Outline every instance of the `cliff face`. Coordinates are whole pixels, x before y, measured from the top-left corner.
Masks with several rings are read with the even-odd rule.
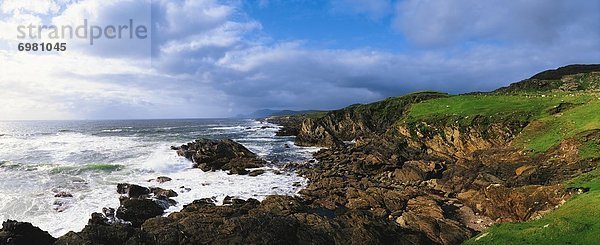
[[[479,115],[462,117],[454,116],[449,116],[443,119],[435,118],[431,119],[413,120],[409,119],[396,123],[394,128],[390,131],[397,137],[405,139],[411,147],[421,149],[425,154],[437,157],[453,159],[471,159],[473,153],[477,151],[505,146],[513,140],[529,123],[533,117],[528,113],[511,113],[500,117],[495,118]]]
[[[211,199],[197,200],[167,217],[155,217],[168,207],[171,195],[161,197],[157,193],[172,193],[168,190],[156,190],[140,187],[144,195],[133,195],[131,187],[116,213],[94,214],[85,229],[78,233],[72,232],[60,238],[55,244],[104,243],[184,244],[231,243],[296,244],[459,244],[499,222],[521,222],[536,219],[560,206],[574,195],[581,195],[576,200],[588,200],[590,192],[600,193],[588,184],[565,184],[566,180],[597,178],[596,172],[600,162],[600,95],[596,88],[600,87],[600,77],[596,71],[598,66],[575,66],[541,73],[531,78],[495,92],[453,96],[434,92],[420,92],[365,105],[356,105],[326,113],[267,118],[267,120],[284,126],[279,135],[296,135],[296,144],[327,147],[314,154],[315,160],[304,163],[289,164],[286,168],[309,178],[308,186],[299,193],[299,197],[269,196],[262,203],[255,200],[224,199],[222,207],[215,205]],[[198,164],[206,163],[207,169],[227,169],[256,160],[253,154],[230,141],[216,142],[198,141],[175,149]],[[577,230],[592,230],[588,236],[598,236],[593,226],[598,223],[598,205],[562,212],[594,217],[579,226],[583,219],[576,219]],[[24,233],[47,236],[36,229],[20,230],[9,222],[0,232],[0,237],[24,237]],[[572,221],[560,218],[558,231],[562,232],[563,225]],[[158,206],[155,213],[148,213],[147,205]],[[120,222],[123,216],[135,226]],[[542,226],[536,225],[533,232],[539,232]],[[487,232],[477,238],[484,238]]]
[[[487,149],[500,146],[508,143],[520,130],[501,124],[494,124],[490,125],[486,128],[476,127],[463,127],[454,125],[442,126],[436,126],[423,123],[420,127],[411,129],[409,125],[399,125],[397,130],[400,135],[407,138],[410,146],[420,149],[429,155],[443,158],[462,159],[460,158],[470,159],[472,155],[475,151]]]
[[[321,117],[317,118],[307,118],[301,124],[295,142],[296,144],[306,146],[321,146],[328,147],[342,144],[345,141],[351,141],[357,139],[375,136],[385,132],[393,123],[404,115],[411,104],[434,98],[439,98],[448,96],[447,94],[434,92],[419,92],[400,97],[387,99],[382,101],[366,105],[354,105],[340,110],[332,111]]]
[[[595,100],[600,84],[599,66],[574,66],[541,73],[531,78],[493,92],[454,96],[431,92],[411,94],[366,105],[356,105],[315,117],[302,119],[297,131],[296,143],[300,145],[329,147],[314,155],[319,162],[300,171],[311,180],[307,189],[301,192],[309,203],[331,209],[368,210],[375,215],[392,221],[403,228],[423,234],[435,243],[450,244],[458,243],[498,222],[519,222],[533,219],[558,207],[577,192],[562,185],[564,181],[594,170],[600,162],[600,141],[592,140],[599,136],[600,128],[595,117],[578,108],[600,108]]]

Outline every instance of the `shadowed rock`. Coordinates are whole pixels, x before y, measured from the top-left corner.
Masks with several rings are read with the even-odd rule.
[[[56,238],[52,237],[48,232],[44,231],[39,228],[34,226],[30,223],[24,222],[19,222],[12,220],[3,221],[2,228],[0,231],[0,244],[38,244],[42,245],[47,244],[53,244]]]
[[[183,156],[193,162],[195,167],[202,169],[203,171],[232,170],[231,172],[235,174],[247,174],[243,169],[250,168],[256,168],[264,166],[265,161],[261,159],[255,154],[242,145],[229,139],[219,140],[199,139],[195,141],[179,147],[172,147],[173,150],[176,150],[178,155]]]

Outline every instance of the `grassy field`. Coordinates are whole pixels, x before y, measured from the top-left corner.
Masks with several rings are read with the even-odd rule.
[[[414,105],[410,108],[406,122],[415,122],[424,121],[436,123],[449,121],[461,125],[470,125],[472,120],[477,116],[487,117],[489,122],[519,118],[533,122],[514,139],[513,146],[536,152],[542,152],[566,138],[587,130],[600,128],[600,104],[599,95],[590,93],[581,94],[559,93],[536,93],[534,94],[522,94],[500,95],[495,94],[479,95],[460,95],[430,100]],[[552,115],[549,111],[562,103],[571,103],[573,107]]]
[[[588,192],[577,195],[572,198],[556,210],[547,214],[541,218],[536,220],[520,223],[504,223],[495,225],[483,232],[479,235],[465,242],[465,244],[598,244],[600,235],[597,231],[600,231],[600,170],[597,169],[589,173],[580,176],[566,183],[566,187],[577,188],[590,188]]]
[[[433,117],[446,116],[461,116],[463,117],[479,115],[484,116],[493,116],[497,115],[517,112],[528,113],[538,116],[548,115],[546,111],[558,105],[562,102],[567,102],[576,104],[580,103],[584,103],[592,99],[592,96],[588,94],[576,96],[570,96],[567,94],[558,94],[557,93],[546,96],[538,94],[530,95],[458,95],[444,98],[429,100],[412,106],[410,110],[409,120],[426,120]]]
[[[543,117],[526,127],[521,134],[517,136],[513,142],[513,146],[519,147],[536,152],[542,152],[557,144],[562,140],[573,136],[584,131],[594,129],[600,129],[600,100],[593,100],[589,102],[571,109],[567,110],[560,114]],[[585,149],[593,151],[594,146],[590,145]],[[589,154],[594,153],[588,151],[583,154]]]

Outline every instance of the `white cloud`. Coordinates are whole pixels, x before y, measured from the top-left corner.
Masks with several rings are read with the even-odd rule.
[[[566,1],[554,0],[550,1],[542,0],[521,0],[509,1],[493,0],[489,1],[467,0],[446,1],[432,0],[407,0],[397,2],[396,16],[393,25],[415,44],[427,47],[445,47],[452,46],[465,41],[486,41],[515,43],[520,42],[527,42],[539,45],[546,45],[554,43],[571,29],[584,25],[589,30],[598,30],[600,26],[597,12],[600,7],[600,2],[596,1],[578,0]],[[587,31],[576,34],[581,34],[586,38],[591,35],[596,38],[599,31]],[[574,39],[573,35],[567,38]]]
[[[332,109],[359,102],[367,102],[416,90],[431,89],[453,92],[493,89],[501,85],[529,76],[534,72],[571,63],[597,62],[600,58],[597,14],[593,12],[594,4],[568,1],[551,7],[536,1],[510,1],[497,7],[480,1],[399,1],[395,10],[390,1],[339,0],[332,5],[346,4],[350,12],[379,20],[385,16],[395,15],[392,25],[414,46],[410,52],[402,53],[364,48],[351,49],[313,48],[309,40],[272,40],[262,28],[262,24],[248,16],[239,1],[223,2],[214,0],[180,1],[157,0],[152,2],[127,0],[87,0],[78,2],[55,1],[61,8],[47,7],[25,12],[20,8],[8,6],[12,15],[0,17],[0,33],[12,30],[17,22],[42,22],[79,24],[85,18],[100,24],[120,22],[124,19],[146,19],[152,6],[152,42],[139,45],[117,42],[91,47],[83,41],[68,43],[74,48],[64,53],[18,53],[14,34],[0,34],[0,114],[5,119],[132,118],[179,117],[222,117],[248,110],[264,108],[317,109]],[[151,43],[152,54],[141,52],[137,57],[127,51]],[[49,20],[45,13],[52,13]]]
[[[45,14],[43,15],[57,13],[60,9],[60,5],[56,1],[50,0],[23,1],[21,0],[3,0],[0,6],[0,11],[7,14],[22,13]]]

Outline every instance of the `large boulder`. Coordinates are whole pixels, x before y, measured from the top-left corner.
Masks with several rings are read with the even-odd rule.
[[[116,212],[116,216],[121,219],[131,222],[132,226],[136,227],[140,227],[143,222],[147,219],[162,215],[164,211],[164,207],[160,205],[156,202],[152,200],[148,199],[139,199],[131,198],[123,201],[119,207]]]
[[[119,183],[117,186],[117,193],[126,195],[121,196],[120,201],[121,205],[116,209],[116,218],[130,222],[135,227],[140,227],[142,223],[146,220],[163,214],[164,210],[175,204],[177,202],[170,198],[178,195],[175,191],[168,189],[164,189],[157,187],[145,187],[133,184],[123,183]]]
[[[194,167],[200,168],[204,171],[229,170],[236,170],[235,173],[247,173],[244,171],[238,171],[248,168],[256,168],[264,166],[265,161],[261,159],[255,154],[242,145],[229,139],[218,140],[204,139],[199,139],[195,141],[179,147],[172,147],[172,149],[177,151],[177,154],[190,160],[194,163]]]
[[[34,226],[30,223],[14,221],[15,220],[8,220],[2,223],[2,228],[0,231],[0,244],[53,244],[57,238],[52,237],[48,232],[44,231],[39,228]]]
[[[112,223],[108,221],[108,219],[101,214],[93,212],[92,217],[82,231],[76,232],[71,231],[60,237],[58,239],[54,244],[60,245],[79,244],[153,244],[151,239],[139,228],[132,227],[131,225],[119,223]]]

